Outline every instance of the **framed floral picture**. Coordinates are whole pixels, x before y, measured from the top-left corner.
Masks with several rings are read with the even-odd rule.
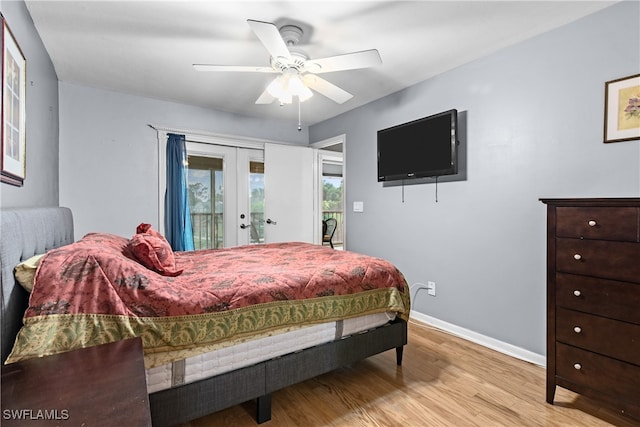
[[[605,103],[604,142],[607,143],[625,141],[640,139],[640,74],[613,80],[605,83]]]
[[[9,28],[4,17],[0,15],[1,23],[0,39],[2,50],[2,70],[1,121],[1,139],[2,149],[0,161],[1,162],[0,181],[22,187],[25,177],[26,171],[26,124],[25,120],[26,84],[26,60],[17,42]]]

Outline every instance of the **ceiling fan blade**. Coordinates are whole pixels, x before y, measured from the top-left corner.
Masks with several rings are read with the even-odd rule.
[[[215,72],[250,72],[271,73],[275,73],[279,72],[270,67],[254,66],[237,66],[225,65],[203,64],[193,64],[194,69],[198,71]]]
[[[274,78],[267,87],[261,94],[255,102],[255,104],[269,104],[273,102],[276,98],[276,97],[271,94],[270,87],[277,82],[281,77],[279,76],[275,78]]]
[[[376,49],[350,53],[331,57],[309,60],[305,64],[305,70],[317,74],[338,71],[365,68],[376,66],[382,63],[379,53]]]
[[[342,104],[352,98],[353,95],[326,80],[315,75],[305,74],[302,78],[303,82],[310,88],[340,104]]]
[[[253,20],[246,20],[256,35],[260,40],[272,57],[276,59],[280,58],[284,58],[291,61],[291,55],[277,27],[271,23]]]
[[[269,90],[265,89],[255,102],[255,104],[270,104],[276,99],[267,91]]]

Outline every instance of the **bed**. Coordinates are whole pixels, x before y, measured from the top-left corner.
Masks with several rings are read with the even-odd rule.
[[[257,246],[185,254],[175,252],[175,270],[168,268],[160,274],[140,273],[136,247],[131,245],[138,234],[153,235],[153,230],[137,230],[132,239],[94,233],[74,242],[72,213],[68,208],[34,208],[3,210],[1,215],[0,260],[2,271],[2,360],[9,362],[135,336],[143,337],[148,382],[155,381],[149,395],[154,426],[174,425],[253,399],[257,400],[256,420],[259,424],[271,418],[271,392],[387,350],[396,349],[397,363],[402,362],[402,348],[407,343],[408,289],[399,271],[383,271],[384,260],[373,259],[375,268],[351,268],[358,277],[347,276],[332,260],[343,255],[326,247],[296,243]],[[82,293],[97,295],[96,291],[76,292],[59,297],[53,302],[41,293],[42,284],[73,279],[74,286],[89,286],[75,281],[92,271],[103,280],[109,273],[110,251],[117,252],[119,248],[130,260],[118,263],[118,269],[129,269],[123,281],[106,280],[118,293],[118,304],[112,298],[76,299]],[[180,292],[181,304],[174,304],[174,284],[197,280],[207,284],[213,279],[206,274],[215,274],[215,280],[230,289],[239,277],[247,277],[259,285],[242,294],[235,289],[230,293],[205,291],[206,286]],[[29,303],[29,295],[14,279],[14,267],[26,258],[48,252],[38,271],[38,283]],[[103,249],[89,257],[99,268],[70,269],[65,277],[53,275],[68,269],[55,263],[57,258],[69,260],[71,248],[97,244]],[[295,269],[316,259],[322,259],[325,266],[305,279],[304,289],[297,289],[291,284],[305,273]],[[161,288],[156,304],[138,305],[131,295]],[[199,369],[195,375],[187,366],[195,360],[210,364],[212,354],[224,356],[215,358],[225,369]],[[342,277],[348,291],[336,286],[320,287],[322,276]],[[213,273],[193,273],[199,268],[195,258],[217,266]],[[228,363],[225,354],[258,354],[239,363]],[[278,342],[291,334],[298,347],[265,344],[272,341]],[[162,373],[179,374],[167,384],[157,385],[154,378],[166,376]],[[374,276],[385,276],[389,286],[372,286]],[[267,273],[256,268],[266,256],[271,256]],[[371,257],[345,252],[356,263]],[[150,318],[171,319],[171,322],[149,322]],[[277,282],[286,283],[285,289],[271,288]],[[268,355],[260,354],[268,347],[278,351]],[[54,336],[61,330],[63,339]],[[362,292],[353,290],[364,285]]]

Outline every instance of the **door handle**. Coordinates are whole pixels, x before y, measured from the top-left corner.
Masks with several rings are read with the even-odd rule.
[[[240,224],[240,228],[242,229],[246,229],[250,227],[250,225],[246,224],[242,223],[244,224]]]
[[[277,222],[272,220],[269,218],[265,221],[268,225],[269,224],[277,225]]]

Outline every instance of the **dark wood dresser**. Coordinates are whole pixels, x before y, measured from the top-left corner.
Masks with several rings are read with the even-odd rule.
[[[605,401],[632,417],[640,419],[640,198],[612,198],[608,199],[541,199],[547,206],[547,364],[546,401],[552,405],[557,385],[584,395]]]

